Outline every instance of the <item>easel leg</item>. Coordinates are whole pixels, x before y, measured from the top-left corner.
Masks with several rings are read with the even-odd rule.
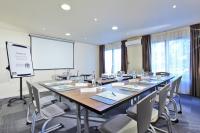
[[[13,98],[9,100],[7,105],[8,107],[11,106],[12,103],[16,101],[19,101],[20,100],[24,102],[25,105],[26,103],[26,101],[24,97],[23,99],[22,92],[22,77],[20,77],[20,97],[16,98]]]

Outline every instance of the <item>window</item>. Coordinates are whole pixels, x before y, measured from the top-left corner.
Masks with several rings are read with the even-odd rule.
[[[113,49],[111,50],[106,50],[105,53],[105,72],[109,74],[114,73],[118,73],[116,72],[121,70],[121,49]]]
[[[160,72],[165,71],[165,42],[157,42],[159,43],[154,43],[151,45],[152,51],[152,70],[153,72],[160,71]]]
[[[180,88],[180,92],[182,93],[189,94],[190,92],[190,66],[190,42],[189,31],[185,33],[184,31],[183,33],[179,31],[177,35],[177,32],[176,32],[168,34],[161,37],[162,36],[156,36],[152,35],[152,40],[153,40],[151,45],[152,55],[152,70],[153,72],[164,71],[169,72],[175,75],[182,75],[182,79]],[[158,39],[163,38],[160,40]]]
[[[113,61],[112,56],[112,50],[106,50],[105,53],[105,72],[110,74],[111,72],[112,74],[112,59]]]

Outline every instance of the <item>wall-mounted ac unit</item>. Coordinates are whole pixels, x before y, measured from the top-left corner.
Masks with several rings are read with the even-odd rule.
[[[126,43],[126,46],[137,45],[141,45],[141,37],[136,39],[130,40],[129,39]]]

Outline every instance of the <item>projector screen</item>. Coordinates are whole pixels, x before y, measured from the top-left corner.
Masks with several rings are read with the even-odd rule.
[[[39,37],[30,35],[31,39],[32,61],[33,59],[33,68],[37,70],[44,70],[59,69],[74,68],[74,44],[73,42],[69,42],[58,39],[52,39]]]

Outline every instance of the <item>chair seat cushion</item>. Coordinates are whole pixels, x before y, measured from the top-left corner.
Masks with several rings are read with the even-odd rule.
[[[44,96],[46,97],[41,97],[40,100],[41,105],[44,106],[51,104],[56,101],[58,100],[53,96]]]
[[[100,126],[99,130],[103,133],[137,133],[137,122],[126,115],[124,114],[118,114],[120,115],[115,116]]]
[[[59,107],[65,112],[69,111],[70,109],[70,108],[66,103],[60,102],[56,102],[55,104]]]
[[[41,109],[41,111],[45,118],[46,117],[48,119],[54,117],[62,115],[66,113],[66,111],[70,110],[69,109],[69,106],[61,102],[56,102],[58,103],[52,104]]]
[[[134,119],[137,120],[137,106],[131,106],[133,107],[129,107],[126,112],[127,112],[128,116],[129,116]],[[158,110],[154,108],[153,108],[152,112],[151,121],[153,123],[157,121],[159,116],[158,115]]]

